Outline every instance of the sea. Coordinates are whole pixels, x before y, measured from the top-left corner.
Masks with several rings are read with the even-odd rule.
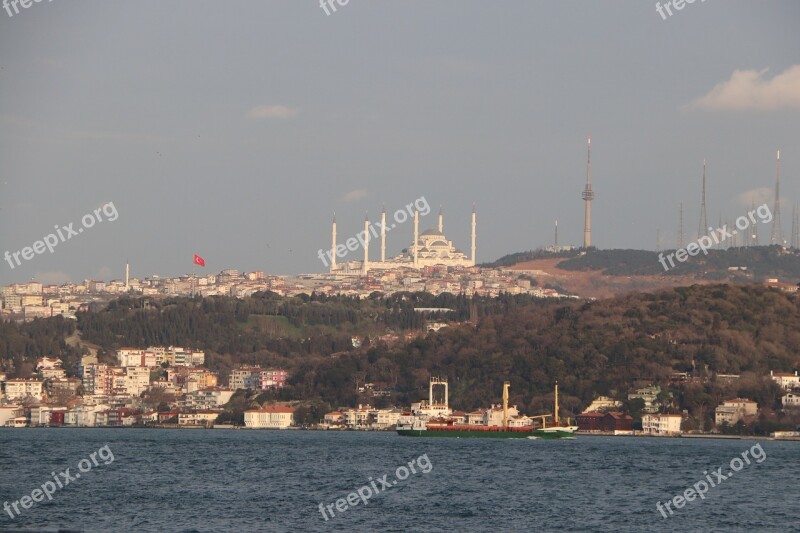
[[[32,429],[0,429],[0,531],[169,532],[539,532],[733,532],[800,532],[800,442],[756,440],[581,436],[568,440],[412,438],[385,432],[274,430]]]

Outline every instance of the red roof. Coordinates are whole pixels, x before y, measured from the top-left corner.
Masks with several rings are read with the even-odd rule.
[[[249,410],[244,412],[248,412],[275,413],[294,413],[295,409],[290,407],[280,406],[266,406],[261,409],[257,410]]]

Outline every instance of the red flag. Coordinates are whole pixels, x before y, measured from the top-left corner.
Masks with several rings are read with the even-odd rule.
[[[194,264],[204,267],[205,267],[205,263],[204,259],[200,256],[196,254],[194,254],[193,259]]]

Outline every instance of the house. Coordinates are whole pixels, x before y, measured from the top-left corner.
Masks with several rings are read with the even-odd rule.
[[[24,410],[21,406],[15,405],[2,405],[0,408],[0,427],[6,427],[9,421],[12,421],[16,418],[22,416]]]
[[[788,393],[782,397],[782,404],[784,408],[800,408],[800,394],[796,393]]]
[[[372,425],[372,429],[387,429],[397,423],[402,413],[402,411],[398,409],[379,409],[375,411],[374,423]]]
[[[338,411],[333,411],[328,413],[324,417],[324,423],[331,425],[339,425],[344,423],[344,416],[342,412]]]
[[[593,401],[583,412],[586,413],[598,412],[617,409],[623,404],[621,402],[608,397],[600,396]]]
[[[732,425],[749,416],[753,416],[757,414],[757,403],[747,399],[738,398],[726,401],[715,409],[715,422],[717,426],[725,423]]]
[[[244,416],[245,427],[259,429],[265,428],[278,429],[284,429],[289,427],[295,422],[293,417],[295,410],[294,408],[281,406],[266,406],[261,409],[245,411]]]
[[[644,403],[643,413],[657,413],[660,407],[660,403],[657,398],[661,391],[661,387],[657,386],[651,386],[636,390],[635,392],[628,395],[628,400],[638,399],[642,399]]]
[[[674,414],[648,414],[643,416],[642,421],[642,426],[643,432],[653,435],[665,436],[672,435],[679,435],[681,432],[682,415]]]
[[[796,370],[793,374],[789,373],[777,372],[770,371],[770,377],[775,381],[785,390],[789,391],[795,388],[800,388],[800,377]]]
[[[179,413],[178,418],[178,426],[202,426],[209,427],[214,424],[221,411],[202,410],[191,412]]]
[[[355,429],[365,429],[369,427],[370,423],[370,415],[373,411],[372,406],[359,404],[358,409],[349,409],[343,412],[344,422],[346,426]]]
[[[159,424],[178,424],[178,416],[180,414],[176,411],[167,411],[165,412],[158,412],[157,416],[157,420]]]
[[[62,368],[63,364],[62,360],[59,358],[52,358],[44,357],[37,360],[35,370],[39,371],[45,369],[49,370]]]

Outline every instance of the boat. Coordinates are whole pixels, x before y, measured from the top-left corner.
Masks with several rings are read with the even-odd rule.
[[[558,415],[558,383],[555,384],[555,415],[537,415],[531,419],[542,419],[538,428],[532,425],[520,426],[509,426],[508,393],[510,382],[504,382],[503,391],[503,425],[469,424],[458,423],[453,417],[447,402],[447,381],[432,377],[429,387],[429,402],[415,405],[410,413],[404,413],[397,425],[396,430],[399,436],[422,437],[482,438],[500,438],[555,439],[572,438],[578,427],[571,424],[561,425]],[[434,398],[434,388],[444,388],[444,394]],[[553,417],[555,423],[548,427],[546,422],[548,417]]]

